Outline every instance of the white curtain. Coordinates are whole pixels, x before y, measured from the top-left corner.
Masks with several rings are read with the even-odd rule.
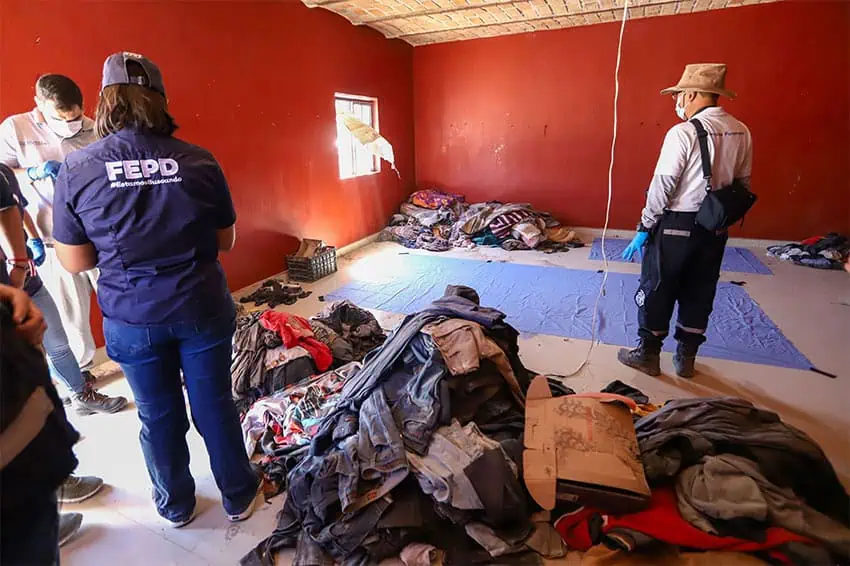
[[[338,123],[342,124],[347,130],[351,132],[355,139],[372,153],[382,159],[388,162],[399,177],[401,177],[395,165],[393,148],[391,144],[373,128],[358,119],[349,112],[339,111],[337,114]]]

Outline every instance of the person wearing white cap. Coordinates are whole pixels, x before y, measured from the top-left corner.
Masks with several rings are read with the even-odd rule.
[[[636,252],[642,254],[640,285],[635,297],[639,321],[639,346],[633,350],[621,349],[617,358],[621,363],[653,376],[660,375],[660,351],[669,329],[674,306],[679,303],[675,335],[678,344],[673,360],[675,371],[681,377],[693,377],[696,352],[704,341],[728,234],[725,230],[708,230],[697,222],[697,214],[707,196],[707,179],[717,187],[726,187],[735,183],[748,191],[752,165],[752,138],[748,128],[718,105],[720,96],[732,99],[737,95],[725,87],[726,64],[693,64],[687,66],[678,84],[661,92],[674,96],[676,113],[683,122],[670,129],[665,138],[643,210],[637,234],[624,252],[624,259],[630,260]],[[704,171],[699,131],[707,132],[707,146],[710,159],[710,177]]]

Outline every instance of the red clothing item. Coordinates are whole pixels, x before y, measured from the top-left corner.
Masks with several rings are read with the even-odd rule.
[[[630,533],[637,533],[658,541],[678,546],[703,550],[750,552],[777,550],[784,544],[795,542],[817,545],[809,539],[778,527],[768,527],[764,543],[734,537],[716,536],[705,532],[687,522],[678,511],[675,491],[671,488],[653,489],[650,506],[643,511],[619,516],[606,515],[595,509],[581,508],[556,520],[555,528],[570,548],[583,551],[608,539],[619,547],[624,547],[633,550],[634,537]]]
[[[260,320],[263,327],[279,334],[286,348],[300,346],[309,352],[313,359],[319,372],[326,372],[334,361],[329,347],[315,338],[308,321],[302,317],[287,313],[268,310],[261,315]]]

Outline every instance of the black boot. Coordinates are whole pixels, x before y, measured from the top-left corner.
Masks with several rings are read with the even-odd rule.
[[[676,329],[675,337],[678,342],[676,351],[673,357],[673,363],[676,374],[680,377],[687,378],[693,377],[695,373],[695,359],[699,346],[706,340],[703,334],[688,332],[680,327]]]
[[[663,337],[654,336],[650,338],[641,337],[638,347],[632,350],[621,348],[618,353],[618,361],[623,364],[651,376],[656,376],[660,375],[660,352],[663,342]]]
[[[673,357],[673,365],[676,373],[679,377],[688,378],[694,377],[695,369],[695,359],[697,351],[697,348],[687,346],[679,342],[676,352]]]

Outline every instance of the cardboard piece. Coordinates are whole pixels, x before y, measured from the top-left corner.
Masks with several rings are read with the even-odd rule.
[[[626,398],[617,395],[597,394],[590,396],[572,395],[553,398],[546,377],[538,376],[532,382],[527,393],[523,464],[524,479],[529,492],[537,503],[545,509],[552,510],[558,501],[570,502],[593,507],[609,513],[629,513],[645,508],[650,501],[650,490],[645,477],[631,415]]]
[[[294,255],[297,257],[302,257],[311,258],[315,256],[318,250],[322,249],[325,243],[321,240],[311,239],[306,238],[302,240],[298,250]]]

